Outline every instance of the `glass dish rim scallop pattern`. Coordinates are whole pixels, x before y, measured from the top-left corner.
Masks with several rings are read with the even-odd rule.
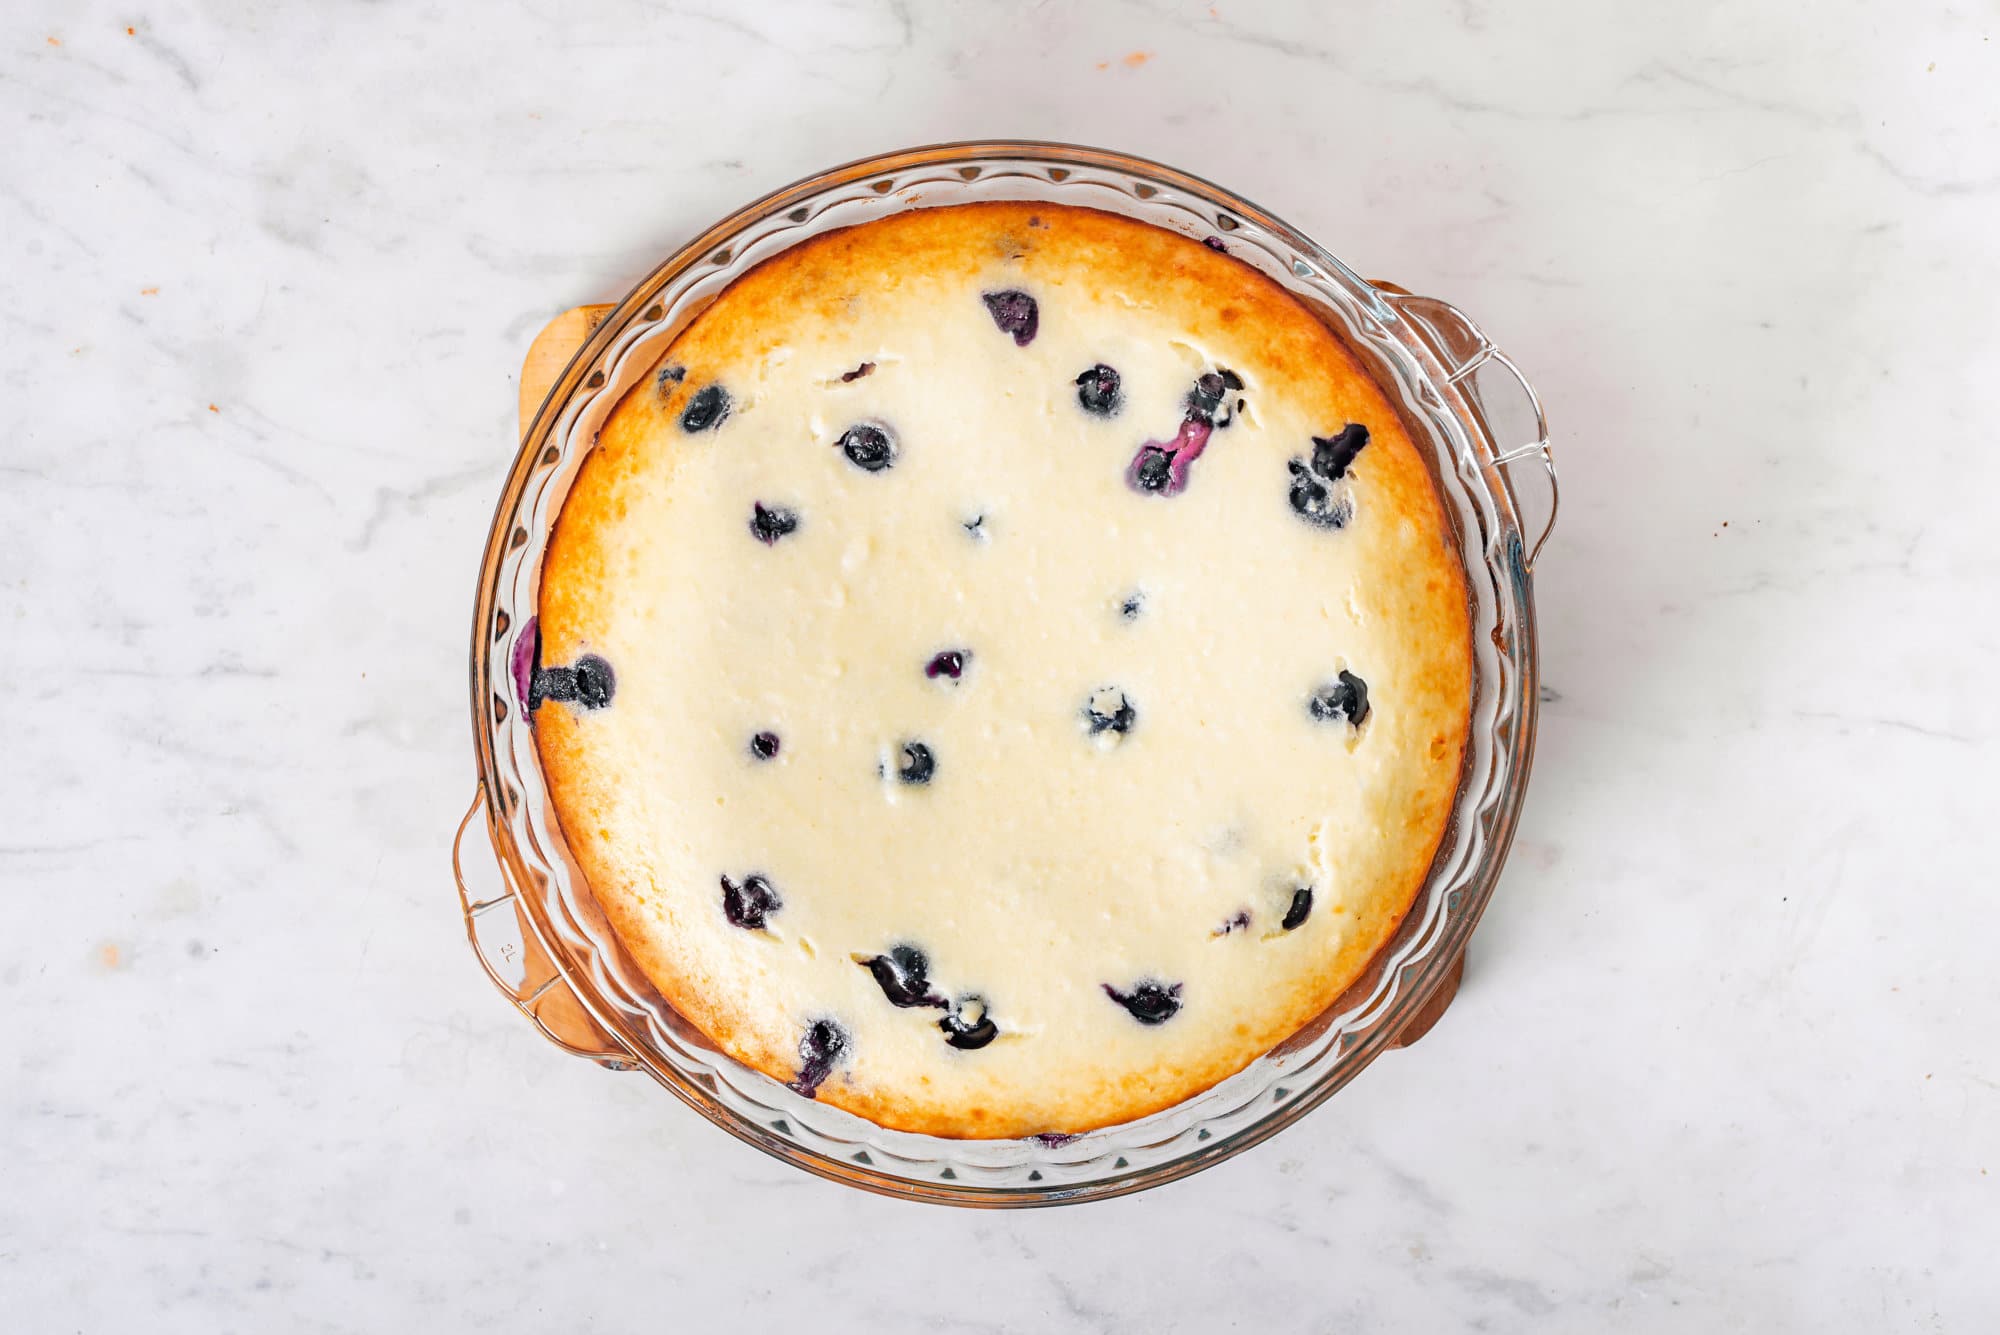
[[[1177,1179],[1258,1144],[1328,1098],[1385,1049],[1456,959],[1493,890],[1523,799],[1534,737],[1538,687],[1530,567],[1508,464],[1530,452],[1493,439],[1472,369],[1489,358],[1514,368],[1451,306],[1364,281],[1322,248],[1245,200],[1196,177],[1124,154],[1069,145],[1010,141],[932,146],[849,163],[788,187],[738,210],[661,264],[600,322],[554,386],[525,435],[495,515],[480,576],[470,663],[475,740],[487,832],[523,926],[554,967],[546,987],[564,987],[616,1050],[588,1053],[610,1067],[643,1069],[703,1115],[749,1144],[823,1177],[899,1197],[965,1205],[1028,1206],[1107,1198]],[[567,488],[609,410],[712,297],[749,267],[808,237],[900,211],[987,199],[1025,199],[1102,208],[1218,244],[1306,300],[1371,365],[1430,461],[1460,545],[1473,621],[1475,678],[1467,761],[1449,827],[1425,887],[1368,974],[1320,1018],[1243,1071],[1165,1112],[1078,1136],[999,1141],[956,1140],[895,1132],[806,1098],[719,1053],[667,1006],[618,944],[563,845],[527,722],[513,695],[510,654],[534,615],[540,563]],[[1553,477],[1544,428],[1536,456]]]

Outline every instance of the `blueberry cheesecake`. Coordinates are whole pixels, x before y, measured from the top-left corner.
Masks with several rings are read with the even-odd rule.
[[[1059,1137],[1146,1115],[1199,1093],[1285,1040],[1354,983],[1409,909],[1432,863],[1459,779],[1470,688],[1469,615],[1453,539],[1423,460],[1364,366],[1303,305],[1224,249],[1094,210],[1009,203],[918,210],[806,241],[745,274],[700,314],[610,415],[562,508],[543,569],[537,618],[519,628],[512,661],[567,845],[625,947],[666,1000],[723,1052],[811,1097],[896,1129],[959,1137]]]

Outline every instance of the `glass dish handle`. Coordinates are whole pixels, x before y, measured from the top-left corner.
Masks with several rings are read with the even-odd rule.
[[[1539,396],[1515,363],[1462,311],[1441,299],[1414,295],[1393,282],[1370,280],[1387,304],[1408,322],[1445,368],[1448,383],[1461,386],[1481,416],[1494,453],[1486,464],[1505,473],[1515,464],[1532,459],[1540,463],[1549,487],[1548,513],[1539,535],[1530,546],[1525,565],[1530,574],[1542,549],[1553,532],[1559,508],[1558,476],[1551,449],[1547,420]],[[1503,445],[1493,427],[1494,395],[1509,383],[1520,394],[1532,416],[1534,438],[1525,444]],[[1479,374],[1488,367],[1504,373],[1505,380],[1496,387],[1496,376]]]
[[[629,1052],[593,1019],[535,933],[505,867],[493,853],[490,835],[479,871],[493,892],[482,894],[469,887],[463,839],[476,820],[483,826],[487,795],[482,782],[458,828],[452,847],[453,868],[469,942],[489,978],[556,1046],[615,1070],[633,1069],[637,1066]]]

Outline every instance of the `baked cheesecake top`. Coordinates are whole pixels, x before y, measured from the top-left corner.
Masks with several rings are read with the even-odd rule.
[[[542,576],[538,624],[519,641],[518,674],[565,839],[621,941],[667,1001],[726,1053],[803,1092],[893,1128],[969,1138],[1079,1132],[1169,1107],[1242,1068],[1327,1007],[1360,975],[1425,881],[1459,778],[1470,686],[1467,602],[1454,543],[1424,463],[1380,390],[1351,352],[1294,297],[1224,251],[1114,214],[1014,202],[922,209],[802,242],[739,278],[693,321],[609,417],[563,506]]]

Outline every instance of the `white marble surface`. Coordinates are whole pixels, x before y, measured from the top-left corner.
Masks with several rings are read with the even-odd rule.
[[[28,1331],[775,1329],[1010,1332],[1991,1330],[2000,1306],[2000,974],[1996,961],[2000,490],[2000,10],[1888,4],[1249,4],[300,3],[14,0],[0,16],[0,677],[11,700],[0,793],[0,1327]],[[1567,506],[1539,578],[1550,699],[1529,812],[1458,1004],[1436,1031],[1270,1145],[1176,1187],[1088,1209],[997,1216],[900,1205],[819,1183],[734,1144],[647,1083],[559,1055],[495,996],[464,947],[445,849],[472,787],[463,657],[477,555],[512,445],[514,371],[534,329],[565,305],[614,298],[667,249],[748,197],[835,161],[913,142],[997,134],[1093,140],[1188,166],[1275,208],[1365,271],[1452,298],[1484,321],[1538,381],[1557,427]]]

